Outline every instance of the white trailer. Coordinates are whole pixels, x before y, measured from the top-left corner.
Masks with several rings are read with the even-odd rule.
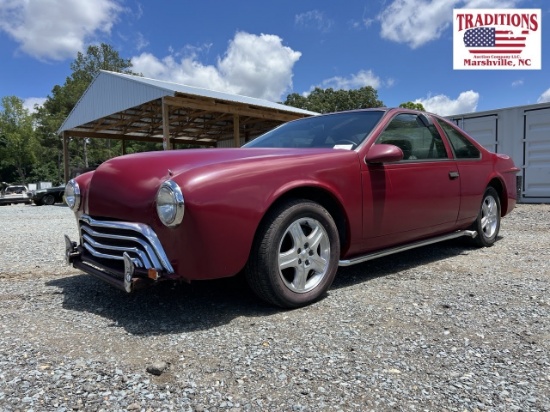
[[[518,201],[524,203],[550,203],[550,103],[538,104],[449,116],[449,118],[489,150],[510,155],[521,171],[518,175]]]

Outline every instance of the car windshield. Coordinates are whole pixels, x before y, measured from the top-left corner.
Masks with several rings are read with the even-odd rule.
[[[286,123],[268,132],[248,143],[244,147],[303,148],[332,148],[353,149],[359,145],[371,132],[384,114],[384,110],[346,112],[315,116]]]

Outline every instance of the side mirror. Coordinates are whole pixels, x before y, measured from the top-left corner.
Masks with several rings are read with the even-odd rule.
[[[388,144],[373,144],[370,148],[365,157],[365,163],[371,163],[375,164],[384,163],[395,162],[403,160],[404,156],[403,151],[398,147],[394,145]]]

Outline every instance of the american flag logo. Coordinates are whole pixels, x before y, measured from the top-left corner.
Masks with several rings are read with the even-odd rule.
[[[480,27],[467,30],[464,35],[464,43],[466,48],[468,48],[470,53],[479,54],[489,54],[493,53],[508,54],[520,54],[525,45],[526,35],[530,33],[527,29],[521,32],[521,36],[515,38],[513,31],[509,30],[497,30],[492,27]]]

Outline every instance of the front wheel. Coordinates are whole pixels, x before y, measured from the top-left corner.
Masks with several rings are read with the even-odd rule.
[[[253,291],[262,299],[269,303],[286,308],[294,308],[307,305],[317,300],[328,290],[337,272],[340,249],[338,231],[330,214],[319,204],[306,200],[292,200],[278,207],[271,212],[259,229],[246,270],[246,278]]]
[[[489,186],[485,191],[478,216],[472,226],[472,230],[476,231],[477,235],[474,239],[474,241],[477,246],[484,247],[492,246],[495,242],[500,228],[501,210],[500,199],[496,190]]]

